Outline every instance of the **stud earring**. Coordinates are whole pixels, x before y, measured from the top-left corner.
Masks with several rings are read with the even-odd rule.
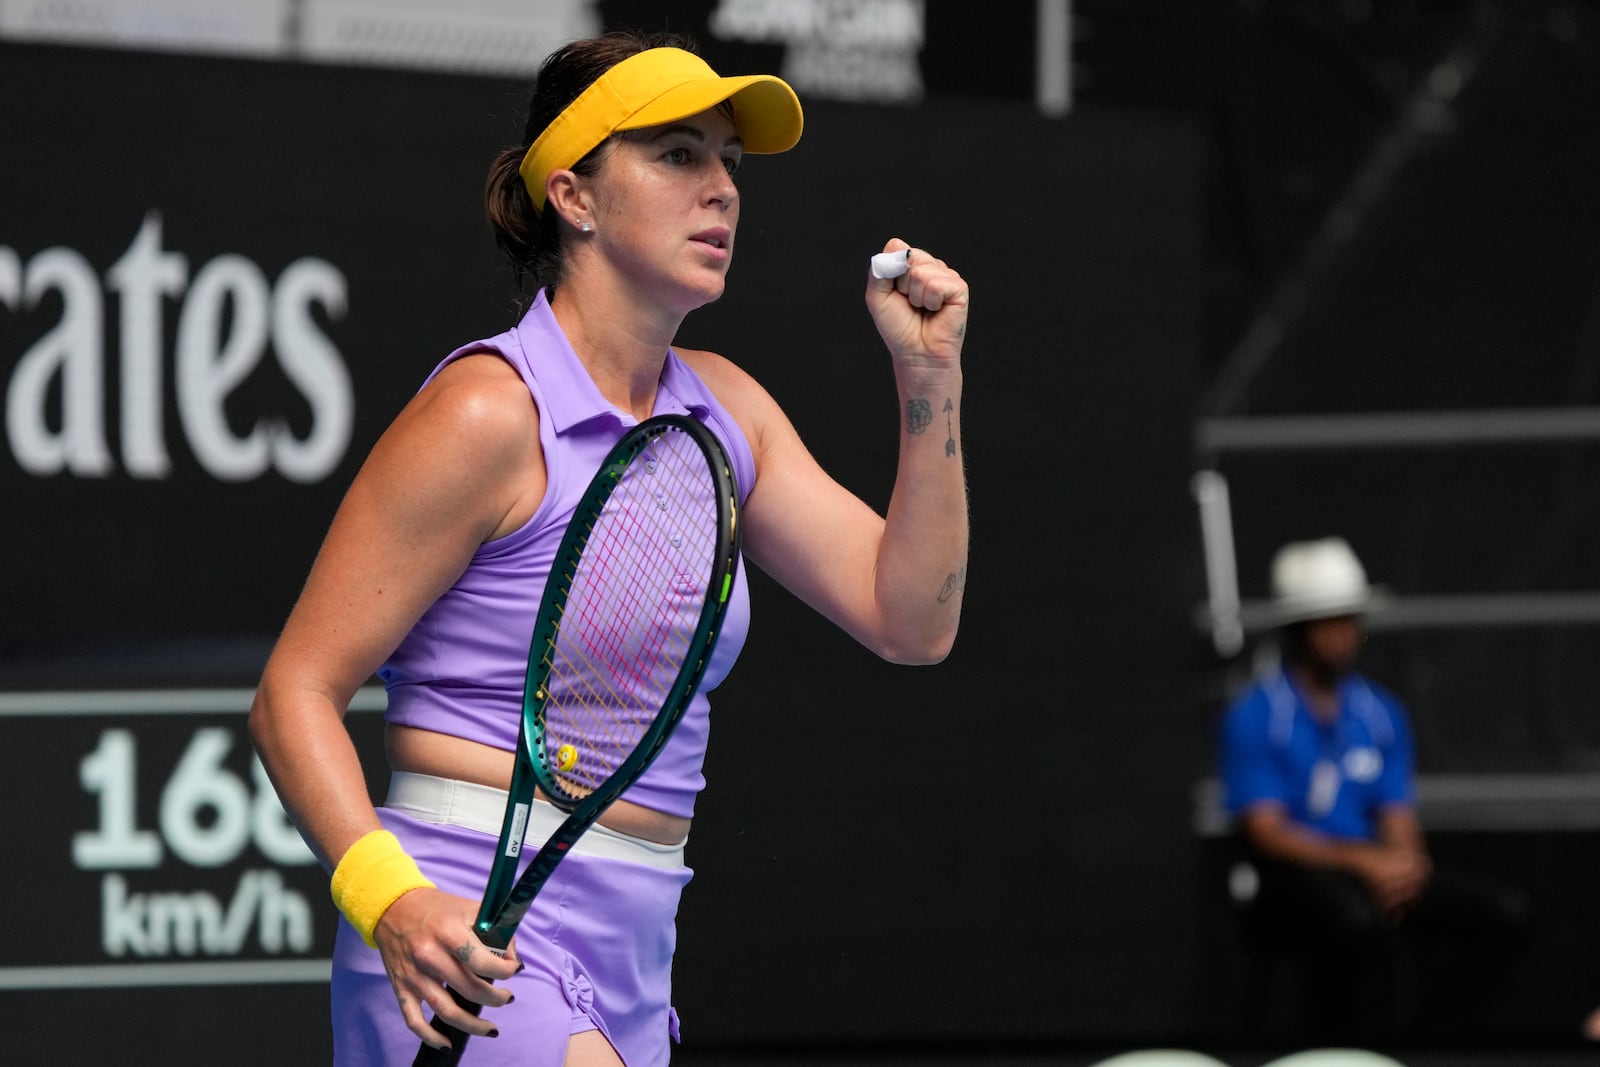
[[[593,226],[588,220],[578,220],[577,225],[580,232],[587,233],[593,232]]]

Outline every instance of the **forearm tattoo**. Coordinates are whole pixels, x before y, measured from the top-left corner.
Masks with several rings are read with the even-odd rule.
[[[966,576],[966,567],[948,575],[937,597],[939,603],[946,603],[964,589]]]
[[[933,406],[927,399],[914,398],[906,401],[906,429],[909,434],[919,435],[925,432],[933,422]],[[948,602],[964,590],[966,577],[965,567],[951,573],[946,577],[937,595],[937,601],[942,604]],[[945,456],[955,456],[958,451],[954,435],[954,414],[955,406],[952,398],[946,398],[942,408],[946,418]]]
[[[925,433],[934,421],[934,407],[926,398],[914,398],[907,401],[905,410],[906,430],[909,434],[918,435]],[[957,447],[954,435],[954,414],[955,406],[952,398],[946,398],[942,407],[946,422],[947,438],[945,444],[945,455],[951,457],[956,455]]]
[[[914,398],[907,401],[906,406],[906,426],[907,432],[913,435],[920,435],[925,432],[932,421],[932,406],[925,398]]]

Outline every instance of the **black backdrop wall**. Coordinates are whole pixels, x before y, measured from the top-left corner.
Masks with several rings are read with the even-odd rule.
[[[684,902],[677,996],[690,1043],[1150,1037],[1192,1029],[1194,913],[1187,806],[1192,767],[1187,612],[1194,595],[1187,479],[1198,305],[1201,139],[1184,120],[1089,111],[1050,123],[1015,105],[936,102],[914,112],[813,104],[797,150],[745,168],[740,261],[724,301],[691,317],[680,340],[740,358],[786,406],[824,464],[876,506],[885,503],[894,463],[893,383],[860,301],[866,257],[893,234],[932,249],[962,270],[974,288],[966,413],[975,542],[963,635],[945,665],[909,670],[880,664],[756,576],[756,622],[744,661],[715,700],[716,732],[690,858],[699,873]],[[522,87],[481,79],[0,45],[0,384],[7,402],[0,465],[0,744],[8,755],[0,793],[7,847],[33,859],[0,882],[7,931],[0,984],[25,1049],[73,1062],[111,1062],[130,1045],[161,1046],[180,1063],[228,1053],[242,1063],[326,1058],[322,978],[335,917],[320,873],[297,846],[248,755],[242,716],[256,674],[343,489],[372,441],[437,359],[462,341],[500,331],[514,312],[477,204],[486,162],[514,134]],[[381,789],[375,693],[350,718]]]

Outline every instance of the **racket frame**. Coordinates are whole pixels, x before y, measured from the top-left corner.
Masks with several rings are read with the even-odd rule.
[[[663,748],[698,688],[720,633],[740,560],[737,485],[725,449],[700,421],[684,415],[660,415],[630,428],[610,451],[579,502],[563,536],[542,595],[530,644],[516,754],[505,815],[474,931],[488,949],[502,956],[534,898],[580,837],[645,770]],[[705,603],[676,678],[657,715],[631,753],[588,795],[577,799],[566,793],[551,771],[543,727],[551,660],[546,654],[559,634],[566,594],[597,519],[635,457],[664,434],[685,431],[701,450],[715,494],[718,532]],[[528,813],[537,789],[567,817],[542,845],[521,875],[517,876]],[[423,1043],[412,1066],[458,1064],[470,1035],[435,1017],[430,1024],[451,1041],[444,1050]],[[461,1008],[477,1016],[483,1007],[451,988],[450,995]]]
[[[474,931],[488,948],[504,951],[535,895],[578,839],[645,770],[670,738],[701,680],[718,638],[739,563],[738,489],[724,448],[700,421],[684,415],[660,415],[631,428],[607,456],[581,498],[553,562],[531,639],[516,757],[505,817]],[[550,665],[548,653],[559,635],[566,595],[598,518],[636,456],[664,435],[674,431],[687,433],[704,455],[715,492],[719,529],[728,533],[719,537],[704,606],[675,681],[664,698],[662,708],[633,751],[587,797],[570,797],[553,772],[545,745],[544,714]],[[568,816],[540,848],[519,878],[517,873],[528,806],[534,803],[536,789]]]

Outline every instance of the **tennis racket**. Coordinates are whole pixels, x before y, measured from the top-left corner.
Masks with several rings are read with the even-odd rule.
[[[737,501],[734,479],[723,447],[697,419],[668,415],[652,418],[629,431],[606,457],[568,525],[543,595],[531,640],[516,758],[504,822],[474,931],[487,948],[500,953],[509,945],[531,902],[581,835],[644,772],[669,738],[699,684],[720,630],[738,561]],[[568,816],[517,876],[527,818],[536,790]],[[456,1064],[470,1035],[435,1019],[453,1047],[442,1050],[423,1044],[413,1065]],[[451,991],[458,1005],[477,1015],[483,1007]]]

